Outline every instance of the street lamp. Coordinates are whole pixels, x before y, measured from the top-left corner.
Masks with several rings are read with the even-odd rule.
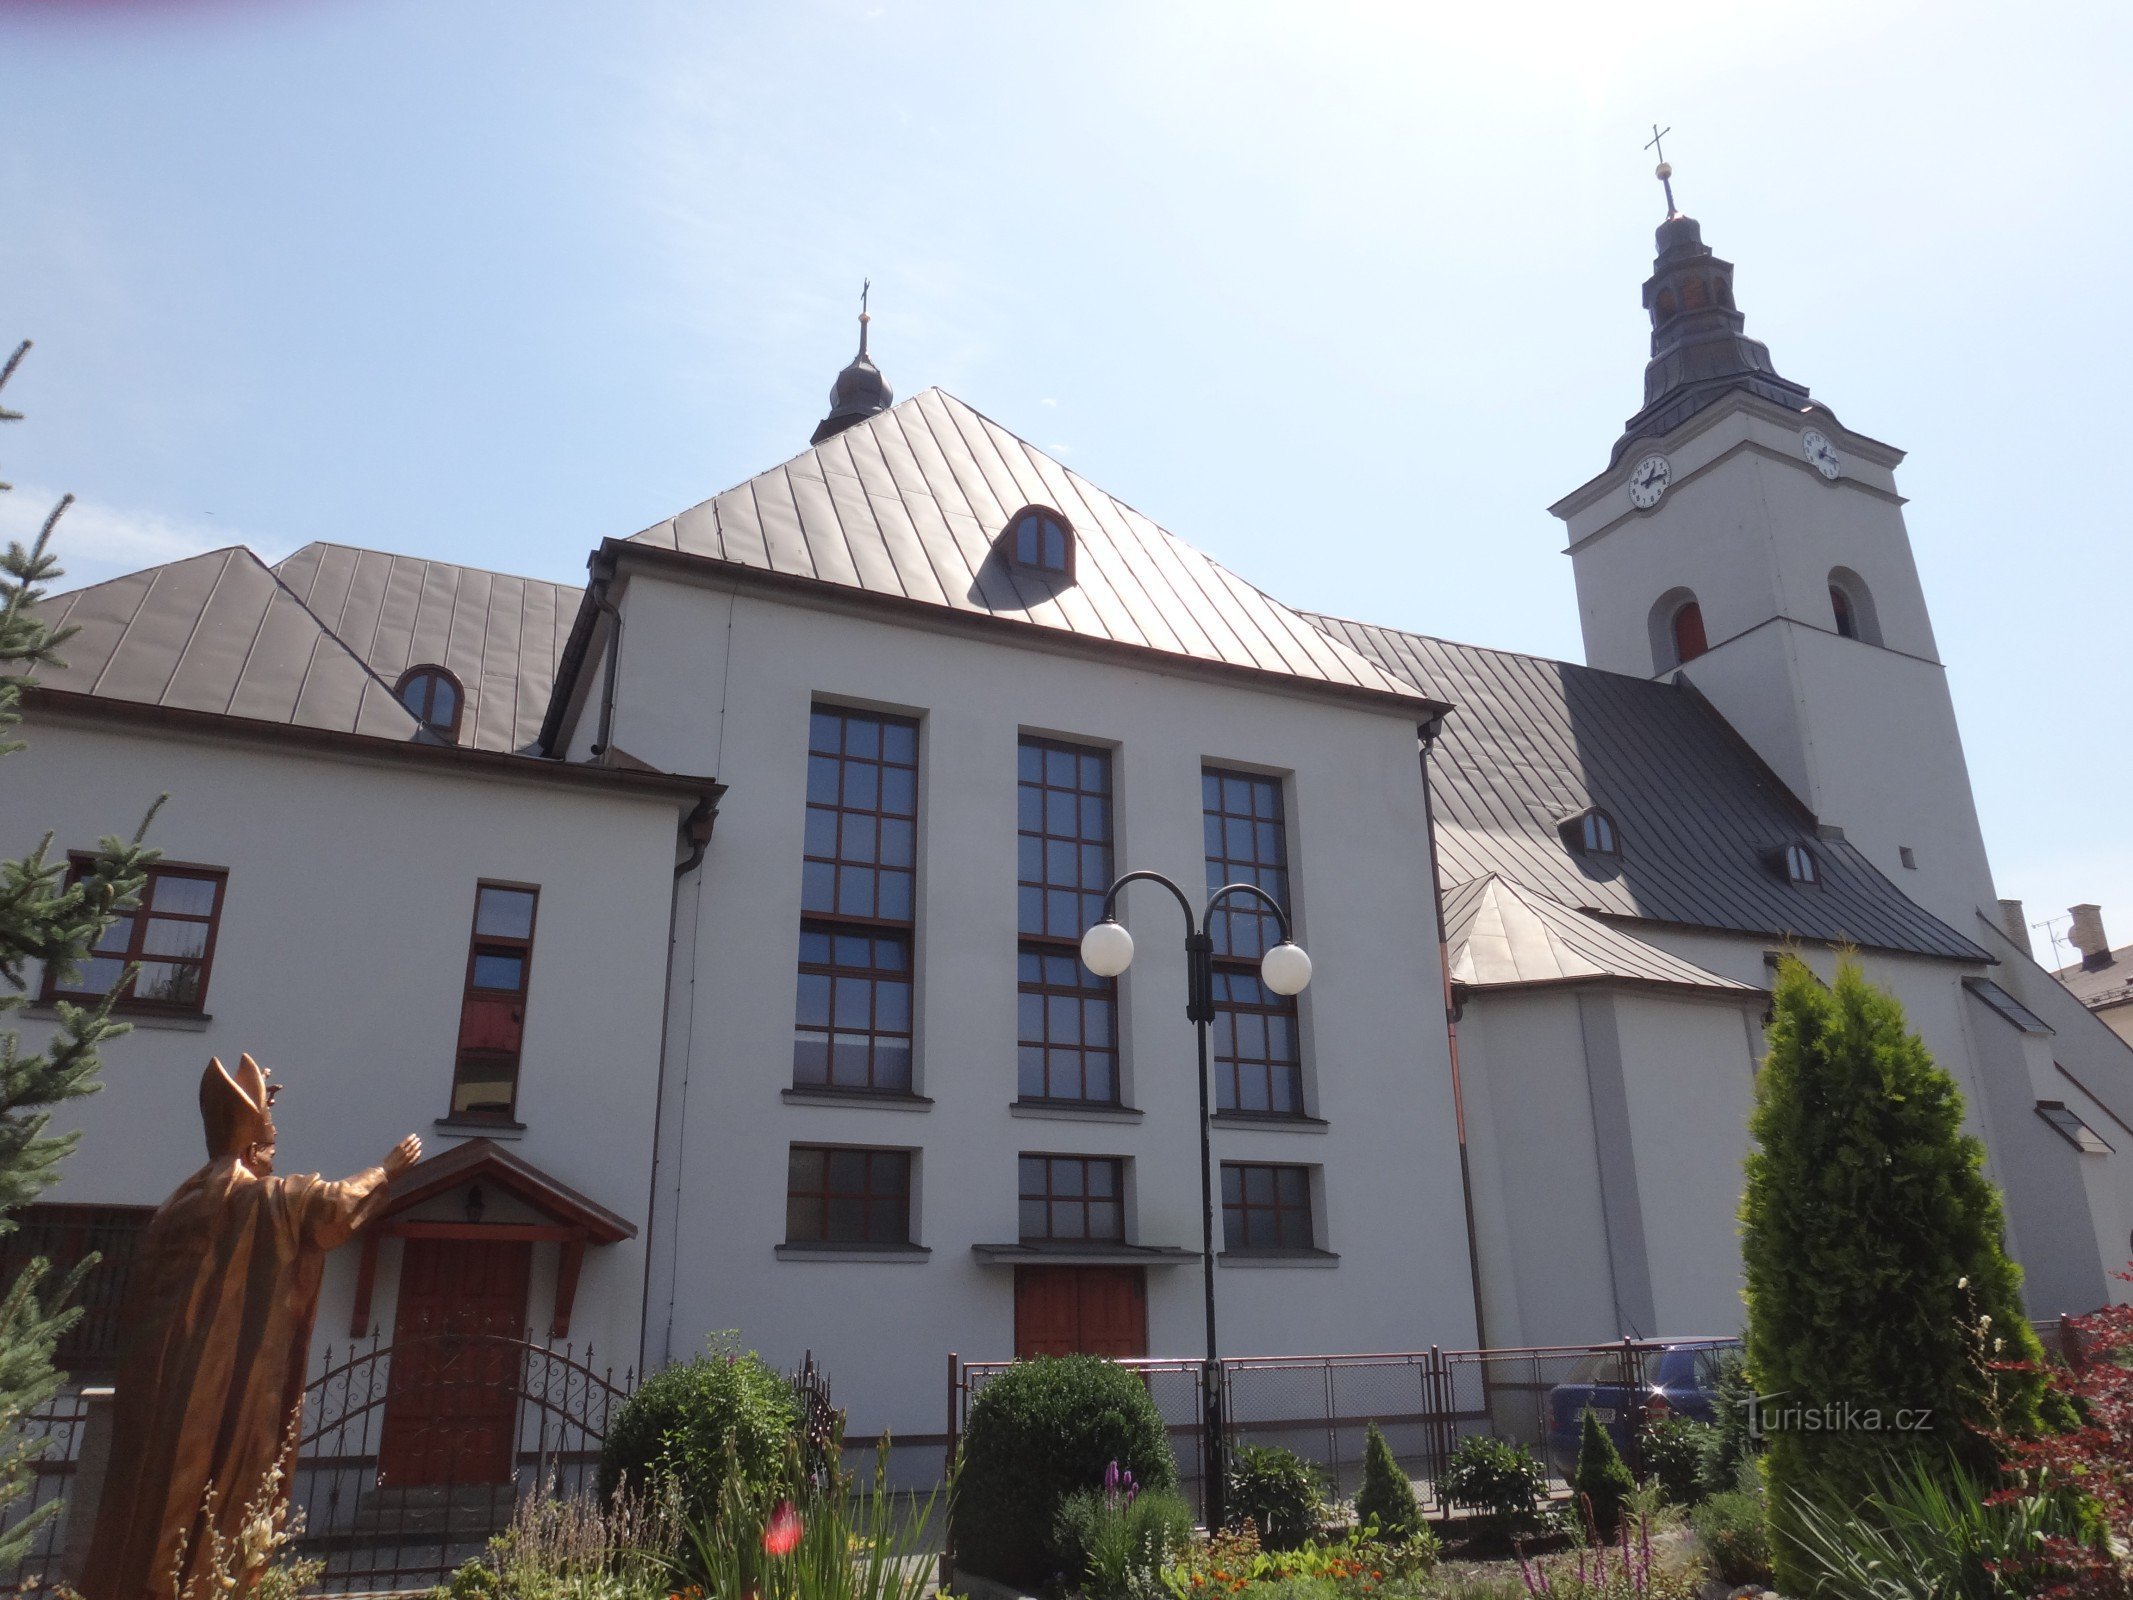
[[[1206,1423],[1203,1468],[1203,1510],[1210,1535],[1224,1526],[1224,1427],[1215,1310],[1215,1203],[1211,1149],[1208,1033],[1215,1016],[1212,917],[1224,900],[1240,895],[1258,900],[1274,914],[1282,939],[1261,957],[1260,977],[1268,989],[1284,997],[1298,994],[1310,983],[1311,959],[1293,939],[1287,911],[1271,896],[1254,884],[1230,883],[1212,892],[1197,920],[1185,892],[1165,875],[1146,870],[1124,873],[1109,887],[1103,902],[1103,919],[1085,931],[1079,947],[1084,964],[1099,977],[1114,978],[1128,970],[1135,952],[1132,934],[1116,919],[1114,905],[1124,886],[1139,879],[1161,883],[1177,899],[1187,922],[1188,1018],[1197,1026],[1206,1350],[1203,1371],[1203,1413]]]

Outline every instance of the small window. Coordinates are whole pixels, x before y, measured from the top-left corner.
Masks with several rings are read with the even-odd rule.
[[[115,1008],[197,1013],[203,1012],[227,872],[220,868],[151,865],[138,903],[118,915],[66,983],[60,981],[56,963],[47,963],[42,999],[93,1002],[116,990]],[[93,868],[95,857],[79,853],[71,858],[70,882],[78,881]],[[141,965],[129,981],[125,968],[135,961]]]
[[[2055,1030],[2001,986],[1989,979],[1977,976],[1967,976],[1962,981],[1965,989],[1988,1006],[2003,1019],[2024,1033],[2041,1036],[2053,1034]]]
[[[1122,1160],[1117,1158],[1024,1154],[1019,1157],[1019,1238],[1025,1242],[1124,1242]]]
[[[1561,827],[1567,843],[1579,854],[1591,856],[1616,856],[1620,854],[1619,836],[1611,816],[1600,808],[1594,807],[1572,816]]]
[[[1657,322],[1663,324],[1674,316],[1678,309],[1675,295],[1670,288],[1660,291],[1656,299]]]
[[[1806,885],[1815,885],[1819,883],[1819,863],[1813,851],[1803,844],[1795,843],[1785,846],[1781,857],[1786,877],[1790,882]]]
[[[402,705],[431,731],[452,742],[457,742],[464,703],[463,688],[455,675],[439,665],[423,664],[412,667],[402,675],[395,692]]]
[[[1221,1166],[1225,1249],[1234,1253],[1311,1251],[1316,1243],[1311,1201],[1310,1170],[1305,1166],[1226,1162]]]
[[[789,1150],[786,1242],[792,1244],[829,1244],[859,1246],[911,1245],[910,1208],[911,1152],[903,1150],[794,1145]]]
[[[1915,852],[1911,846],[1899,846],[1899,853],[1900,863],[1903,868],[1915,870],[1917,866]]]
[[[1864,581],[1856,572],[1843,566],[1830,570],[1827,583],[1834,628],[1840,636],[1874,645],[1883,643],[1871,593]]]
[[[1071,526],[1061,514],[1048,507],[1032,505],[1021,510],[1010,521],[1003,541],[1009,560],[1016,566],[1033,571],[1072,576],[1074,556],[1074,538]]]
[[[1675,611],[1672,620],[1672,633],[1676,663],[1685,664],[1707,652],[1708,645],[1704,622],[1698,601],[1690,600]]]
[[[2039,1101],[2036,1105],[2037,1114],[2079,1151],[2086,1154],[2110,1154],[2114,1150],[2078,1114],[2060,1101]]]
[[[86,1274],[72,1302],[81,1308],[81,1318],[62,1336],[53,1354],[53,1363],[73,1380],[106,1378],[116,1371],[121,1340],[121,1313],[138,1245],[154,1213],[151,1207],[39,1204],[28,1205],[18,1216],[16,1229],[0,1239],[0,1281],[12,1286],[33,1259],[41,1259],[49,1265],[46,1290],[62,1281],[92,1254],[99,1260]]]
[[[508,1121],[514,1114],[539,889],[529,886],[484,883],[477,886],[477,901],[464,987],[451,1104],[452,1116]]]
[[[1831,585],[1829,593],[1837,633],[1844,638],[1854,639],[1858,637],[1857,625],[1850,600],[1842,589]]]

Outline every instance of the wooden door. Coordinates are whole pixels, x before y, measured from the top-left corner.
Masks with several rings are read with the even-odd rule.
[[[1018,1267],[1016,1268],[1015,1351],[1018,1360],[1040,1355],[1091,1354],[1117,1359],[1141,1357],[1147,1353],[1145,1274],[1141,1267]]]
[[[409,1239],[405,1243],[380,1456],[380,1477],[390,1486],[499,1483],[510,1479],[518,1405],[519,1356],[517,1346],[480,1337],[516,1341],[524,1336],[532,1245],[523,1241]]]

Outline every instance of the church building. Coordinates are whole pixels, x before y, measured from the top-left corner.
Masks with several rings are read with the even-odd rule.
[[[1258,904],[1235,900],[1212,920],[1212,1139],[1223,1347],[1235,1354],[1467,1349],[1738,1332],[1737,1203],[1773,963],[1789,949],[1825,975],[1851,950],[1962,1087],[2038,1318],[2122,1298],[2133,1229],[2133,1050],[2037,963],[2001,915],[1896,477],[1903,452],[1845,424],[1745,333],[1731,266],[1677,210],[1659,227],[1642,406],[1558,502],[1585,636],[1582,665],[1488,649],[1290,608],[963,401],[933,388],[897,403],[862,339],[805,451],[638,534],[601,540],[582,589],[411,556],[314,543],[272,566],[230,547],[48,598],[47,615],[81,630],[26,698],[29,755],[7,765],[4,849],[90,850],[165,793],[150,891],[73,980],[39,972],[28,1033],[118,983],[135,1032],[105,1052],[104,1093],[61,1112],[83,1143],[10,1251],[110,1253],[69,1356],[84,1375],[108,1369],[125,1251],[152,1208],[200,1161],[190,1101],[207,1057],[251,1052],[282,1081],[283,1170],[356,1171],[413,1129],[429,1149],[380,1222],[330,1263],[318,1344],[456,1328],[591,1344],[618,1367],[661,1367],[729,1328],[777,1364],[826,1367],[857,1437],[938,1433],[944,1361],[1056,1351],[1194,1356],[1202,1348],[1200,1126],[1183,917],[1159,884],[1136,882],[1118,900],[1140,954],[1120,977],[1096,976],[1077,946],[1121,872],[1160,871],[1189,893],[1245,881],[1282,904],[1313,971],[1300,994],[1261,961],[1285,929]],[[399,1481],[419,1481],[428,1457],[403,1445]]]

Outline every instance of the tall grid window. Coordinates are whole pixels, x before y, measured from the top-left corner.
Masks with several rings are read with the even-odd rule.
[[[521,1060],[539,890],[536,886],[482,883],[477,886],[475,914],[463,992],[451,1107],[454,1116],[510,1120],[515,1114],[515,1098]]]
[[[811,715],[794,1056],[795,1086],[906,1093],[912,1089],[912,936],[915,900],[917,724],[908,718],[818,706]]]
[[[909,1151],[794,1144],[789,1151],[786,1242],[798,1244],[895,1245],[911,1243],[910,1210],[911,1155]]]
[[[1225,1250],[1238,1252],[1310,1250],[1315,1246],[1309,1169],[1305,1166],[1223,1162],[1222,1183]]]
[[[149,868],[139,902],[129,906],[108,926],[69,980],[62,984],[55,962],[46,965],[43,999],[97,1000],[117,988],[117,1007],[198,1013],[204,1006],[226,878],[224,869],[157,864]],[[75,854],[71,859],[70,881],[77,881],[93,868],[95,857]],[[140,963],[137,974],[128,980],[125,969],[132,962]]]
[[[1023,1099],[1117,1104],[1119,1098],[1115,981],[1090,974],[1078,959],[1078,937],[1101,916],[1102,899],[1112,877],[1112,772],[1108,751],[1026,736],[1018,750],[1019,1094]]]
[[[1259,979],[1258,960],[1280,940],[1280,921],[1256,900],[1235,896],[1216,912],[1209,929],[1213,940],[1216,1016],[1212,1031],[1218,1110],[1301,1117],[1305,1111],[1296,999],[1270,992]],[[1236,882],[1254,884],[1287,907],[1289,888],[1281,780],[1209,767],[1203,771],[1203,818],[1208,891]]]
[[[1019,1158],[1020,1238],[1026,1242],[1125,1241],[1122,1198],[1122,1160],[1117,1158],[1024,1154]]]

